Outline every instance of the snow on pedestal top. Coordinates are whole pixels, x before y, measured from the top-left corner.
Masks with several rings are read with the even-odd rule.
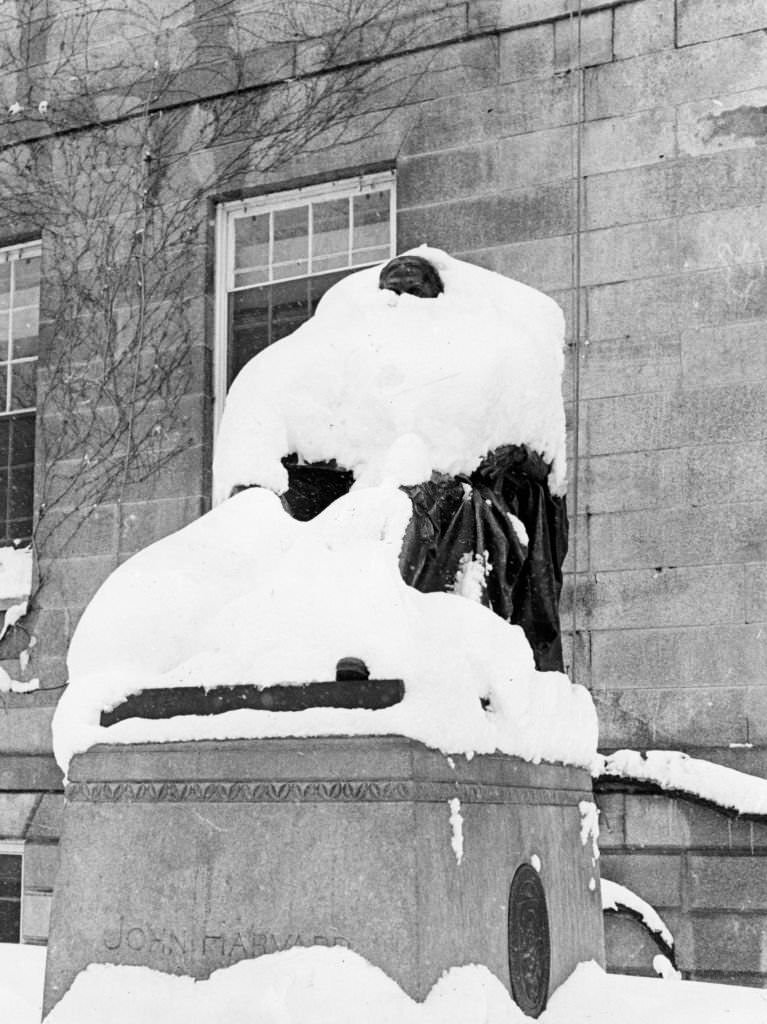
[[[188,527],[140,552],[112,573],[83,613],[68,655],[69,685],[54,716],[54,752],[65,771],[71,755],[96,743],[313,735],[406,735],[448,753],[501,752],[589,767],[596,753],[597,722],[590,696],[559,672],[537,672],[524,632],[460,593],[420,593],[402,580],[398,559],[413,506],[398,485],[427,480],[432,472],[470,472],[491,449],[505,443],[531,445],[553,463],[553,482],[564,484],[564,421],[560,396],[562,316],[558,306],[532,289],[457,261],[434,249],[416,251],[435,264],[444,281],[445,293],[432,301],[378,290],[378,267],[351,276],[326,294],[314,319],[249,363],[230,392],[217,451],[217,487],[225,495],[237,484],[261,484],[236,495]],[[283,713],[243,709],[213,716],[182,716],[162,721],[128,720],[101,728],[99,716],[136,691],[152,687],[292,684],[333,678],[340,657],[362,657],[373,678],[403,678],[407,692],[401,704],[375,711],[325,708]],[[292,451],[309,461],[334,458],[357,475],[354,488],[309,522],[292,520],[276,495],[288,483],[280,458]]]
[[[214,463],[215,491],[220,501],[237,485],[259,484],[281,494],[288,486],[281,458],[294,452],[307,461],[331,460],[353,471],[359,486],[420,483],[434,470],[448,474],[471,473],[488,452],[504,444],[528,445],[551,463],[550,489],[562,494],[565,484],[565,427],[561,388],[564,328],[563,312],[553,300],[526,285],[451,257],[440,250],[422,246],[411,252],[431,262],[443,280],[444,292],[431,300],[379,289],[380,265],[348,276],[325,293],[314,316],[290,336],[260,353],[243,368],[230,389],[219,432]]]

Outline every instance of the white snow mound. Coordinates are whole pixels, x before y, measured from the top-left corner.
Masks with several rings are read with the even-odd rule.
[[[411,509],[409,498],[393,486],[353,490],[308,523],[292,520],[273,493],[256,488],[243,491],[186,528],[140,552],[112,573],[84,612],[73,638],[68,659],[70,683],[57,708],[53,730],[55,754],[65,772],[71,755],[96,743],[312,735],[406,735],[449,753],[504,752],[532,760],[558,761],[590,767],[596,753],[597,721],[590,695],[559,672],[536,672],[531,649],[520,627],[510,625],[485,607],[454,593],[421,593],[403,582],[397,560]],[[152,687],[293,683],[334,679],[336,662],[345,655],[364,659],[373,678],[404,678],[407,693],[402,703],[383,710],[311,709],[295,713],[240,710],[212,716],[186,716],[154,721],[132,719],[102,728],[98,716],[133,692]]]
[[[443,279],[444,293],[430,300],[378,289],[379,265],[345,277],[324,295],[314,316],[290,336],[260,353],[243,368],[230,389],[216,444],[214,477],[217,500],[225,499],[236,485],[258,484],[281,494],[287,487],[287,475],[280,458],[294,452],[307,461],[337,460],[365,487],[382,483],[414,484],[429,478],[431,472],[471,473],[488,452],[504,444],[526,444],[552,463],[550,487],[557,494],[565,488],[565,421],[560,389],[563,364],[564,317],[559,306],[543,293],[501,275],[450,257],[440,250],[422,246],[411,252],[430,261]]]

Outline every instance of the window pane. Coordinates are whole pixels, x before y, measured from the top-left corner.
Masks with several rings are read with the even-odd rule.
[[[310,306],[309,315],[313,315],[316,310],[319,301],[325,293],[331,287],[347,275],[347,270],[342,271],[310,278]]]
[[[27,293],[38,292],[40,280],[40,256],[21,260],[15,262],[15,279],[14,290],[17,297]],[[24,300],[25,305],[37,300],[30,297]],[[14,304],[22,304],[21,298]]]
[[[235,239],[234,261],[235,277],[235,287],[268,280],[269,232],[269,214],[262,214],[251,217],[240,218],[234,221]]]
[[[255,288],[231,294],[229,303],[230,317],[230,343],[228,385],[250,359],[269,344],[269,288]]]
[[[309,279],[299,279],[238,292],[230,296],[230,336],[231,340],[229,378],[229,384],[247,361],[267,346],[291,333],[310,316]]]
[[[33,494],[33,466],[22,468],[12,468],[9,501],[9,519],[14,520],[28,520],[32,516]],[[11,528],[8,533],[13,539],[18,536],[17,532]]]
[[[7,398],[7,386],[8,364],[0,365],[0,412],[8,411]]]
[[[0,942],[13,943],[18,943],[20,939],[20,900],[4,900],[0,899]]]
[[[5,897],[14,896],[20,896],[21,877],[22,857],[18,854],[0,854],[0,896]]]
[[[8,309],[10,300],[10,286],[11,264],[8,262],[0,262],[0,309]]]
[[[36,378],[37,360],[22,362],[12,362],[11,367],[12,376],[11,383],[11,409],[20,409],[33,408],[36,403]]]
[[[352,260],[355,265],[387,258],[389,254],[390,234],[390,192],[374,192],[354,197],[354,220],[353,255]]]
[[[31,416],[22,416],[0,421],[4,429],[0,429],[0,458],[5,451],[6,458],[8,449],[8,433],[10,433],[10,443],[12,462],[13,466],[32,466],[34,462],[35,436],[35,417]]]
[[[10,315],[8,311],[0,311],[0,357],[3,361],[7,360],[7,355],[10,319]],[[3,267],[0,263],[0,269]]]
[[[273,268],[272,275],[274,279],[299,276],[308,273],[308,205],[275,211],[274,219]]]
[[[348,262],[349,230],[349,199],[342,199],[315,204],[313,208],[313,221],[312,270],[316,273],[347,266]]]
[[[37,342],[39,318],[39,310],[38,305],[19,308],[14,307],[11,326],[13,342],[13,354],[14,358],[36,355],[38,346]]]

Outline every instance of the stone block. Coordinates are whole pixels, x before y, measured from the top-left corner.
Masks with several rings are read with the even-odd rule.
[[[767,622],[767,566],[755,564],[746,566],[745,586],[746,590],[746,622]]]
[[[35,793],[11,792],[0,792],[0,837],[11,839],[22,839],[25,835],[27,825],[32,815],[39,796]]]
[[[54,791],[61,788],[61,773],[50,752],[40,753],[23,751],[18,753],[4,753],[0,761],[0,792],[32,792],[38,794],[45,791]],[[10,701],[30,700],[26,695],[11,695],[5,700]],[[9,714],[13,713],[19,705],[10,704],[7,710]],[[39,697],[40,693],[35,693],[35,698]]]
[[[152,543],[182,528],[201,516],[206,510],[208,499],[199,495],[181,498],[157,499],[145,502],[125,502],[121,508],[120,549],[121,553],[138,551]]]
[[[26,837],[29,842],[49,843],[58,841],[61,829],[61,822],[64,806],[63,792],[50,792],[42,795],[27,828]]]
[[[427,203],[444,202],[468,196],[475,196],[495,191],[497,184],[497,146],[490,144],[415,157],[404,158],[399,161],[397,186],[398,202],[404,207],[418,206]]]
[[[411,156],[423,153],[463,147],[473,143],[494,142],[501,130],[501,124],[505,119],[501,104],[502,97],[505,91],[494,87],[469,92],[452,97],[439,98],[420,104],[416,110],[409,112],[409,121],[415,119],[404,134],[401,143],[401,151],[404,156]]]
[[[461,258],[523,282],[531,286],[548,292],[569,287],[572,282],[572,239],[569,234],[541,239],[536,239],[458,254]]]
[[[765,532],[765,518],[767,507],[764,503],[751,502],[724,506],[616,512],[590,516],[589,533],[591,556],[590,569],[596,571],[704,564],[767,561],[767,536]]]
[[[682,452],[676,449],[664,449],[659,451],[632,452],[602,455],[579,460],[580,480],[579,500],[585,512],[594,513],[675,506],[680,502],[684,493],[681,469],[683,465]]]
[[[5,756],[13,754],[51,754],[51,736],[50,727],[53,711],[52,707],[25,706],[21,707],[8,708],[4,714],[0,715],[0,748]]]
[[[611,690],[655,687],[666,678],[674,681],[675,687],[731,687],[735,681],[745,686],[763,685],[767,663],[767,635],[758,625],[721,625],[717,626],[593,631],[591,635],[592,672],[596,688],[606,688]]]
[[[96,747],[70,764],[60,871],[55,892],[46,973],[46,1013],[89,961],[145,964],[167,972],[202,978],[228,963],[296,945],[347,944],[387,972],[415,998],[422,998],[448,965],[479,961],[507,983],[509,884],[518,866],[538,854],[546,893],[552,945],[551,988],[556,987],[581,959],[602,958],[602,925],[598,891],[588,889],[591,878],[599,878],[588,846],[581,843],[578,802],[591,796],[589,773],[552,765],[533,766],[505,756],[456,757],[453,769],[442,755],[403,738],[309,739]],[[449,799],[458,798],[465,823],[463,856],[459,864],[452,846]]]
[[[726,326],[693,328],[681,333],[682,380],[687,387],[701,387],[712,381],[738,383],[751,380],[767,379],[767,354],[763,340],[767,321],[750,321]]]
[[[591,285],[677,272],[680,268],[677,239],[677,222],[672,219],[667,219],[588,231],[581,236],[581,277],[584,284]]]
[[[603,572],[594,575],[591,586],[583,588],[579,617],[580,628],[603,629],[719,624],[744,621],[744,572],[743,565],[668,568],[664,570],[630,570]],[[563,593],[562,616],[569,612],[569,594],[566,588]]]
[[[682,876],[683,860],[679,854],[615,854],[603,853],[600,862],[602,877],[627,887],[655,908],[677,907],[681,904],[682,894]]]
[[[570,181],[529,188],[481,198],[400,210],[398,218],[398,237],[401,250],[425,243],[452,251],[464,250],[564,234],[571,230],[573,222],[572,190]]]
[[[670,107],[660,108],[623,116],[590,121],[585,124],[583,132],[583,173],[589,175],[668,160],[676,156],[676,111]]]
[[[626,795],[626,844],[638,848],[656,847],[684,850],[690,848],[711,848],[722,852],[735,849],[754,850],[767,850],[767,826],[734,819],[712,809],[696,805],[690,802],[659,795]]]
[[[627,114],[660,106],[675,106],[684,103],[763,87],[767,40],[763,31],[680,49],[669,49],[591,68],[586,72],[585,90],[586,114],[589,119]]]
[[[767,968],[767,951],[764,944],[764,935],[767,928],[767,915],[759,914],[746,915],[728,914],[700,914],[689,918],[690,942],[682,944],[678,952],[678,966],[685,971],[691,970],[744,973],[751,972],[763,974]]]
[[[599,837],[599,845],[603,856],[606,851],[620,848],[625,845],[625,796],[621,793],[597,793],[594,797],[600,811],[599,821],[600,832]]]
[[[672,390],[679,384],[681,377],[680,343],[677,335],[655,336],[620,338],[584,339],[580,347],[580,395],[582,400],[626,394],[647,393]],[[573,367],[570,349],[566,357],[563,391],[571,394]]]
[[[612,196],[615,206],[611,215],[625,220],[641,220],[655,216],[667,216],[762,205],[767,201],[767,153],[763,147],[728,150],[691,159],[680,159],[668,165],[645,168],[644,175],[626,171],[623,178],[618,171],[616,180],[595,179],[600,186],[606,185],[608,197]],[[621,185],[627,190],[625,206],[621,209],[610,189],[619,189]],[[599,202],[599,187],[591,192],[593,203]],[[603,211],[597,206],[592,213],[601,216]],[[645,210],[642,203],[649,204]],[[665,213],[655,211],[665,209]]]
[[[677,108],[678,124],[678,148],[680,155],[699,155],[719,152],[723,150],[757,146],[764,143],[767,130],[765,123],[765,111],[767,107],[767,89],[761,88],[728,95],[722,95],[681,105]]]
[[[70,606],[82,607],[87,604],[104,581],[117,564],[115,551],[110,557],[96,556],[41,558],[40,569],[45,578],[44,608],[66,608]]]
[[[503,33],[500,38],[500,82],[509,82],[532,77],[546,77],[554,71],[554,24],[545,22],[534,26]]]
[[[705,910],[724,909],[746,911],[767,911],[767,862],[764,856],[752,856],[748,854],[738,857],[717,855],[704,856],[694,855],[687,859],[687,882],[691,909]]]
[[[763,265],[767,251],[767,228],[764,223],[767,218],[767,209],[763,206],[744,206],[681,216],[676,222],[678,232],[680,270],[697,270],[718,267],[735,270],[745,264],[758,263]]]
[[[614,11],[614,57],[619,60],[645,53],[672,48],[675,44],[675,0],[641,0],[641,2],[631,3],[618,6]]]
[[[35,892],[31,893],[25,892],[22,899],[22,910],[21,923],[22,943],[43,944],[48,940],[52,898],[52,893]]]
[[[651,935],[641,923],[627,915],[607,912],[604,919],[605,937],[606,963],[608,971],[648,977],[657,977],[652,967],[653,958],[658,954],[659,950]]]
[[[574,157],[576,141],[574,128],[566,126],[539,130],[530,133],[513,135],[500,141],[499,162],[501,184],[505,188],[510,189],[533,186],[537,183],[567,179],[573,177]]]
[[[43,844],[30,842],[25,845],[24,858],[24,884],[25,890],[53,890],[54,883],[59,866],[59,848],[57,843],[47,843]]]
[[[734,445],[751,442],[764,432],[767,419],[767,387],[762,383],[716,387],[664,394],[619,396],[588,400],[585,404],[585,417],[582,410],[582,437],[581,450],[584,455],[611,454],[622,451],[641,451],[709,443]]]
[[[469,28],[498,29],[518,27],[538,24],[544,20],[548,21],[569,15],[573,9],[572,0],[472,0],[469,4]],[[584,13],[604,5],[604,0],[582,0],[581,7]]]
[[[763,264],[752,262],[739,264],[735,262],[724,268],[680,275],[594,286],[589,289],[589,333],[592,338],[612,338],[634,334],[638,326],[645,332],[660,334],[676,329],[705,324],[725,324],[744,320],[761,319],[767,317],[767,273]]]
[[[669,677],[665,674],[655,681],[656,688],[592,691],[600,720],[600,746],[604,748],[626,747],[684,749],[691,743],[691,737],[699,748],[714,747],[746,741],[747,734],[755,744],[762,744],[767,734],[763,726],[767,712],[767,701],[763,685],[751,688],[738,686],[697,688],[693,687],[670,688]]]
[[[679,480],[682,490],[682,501],[687,504],[726,503],[736,497],[741,500],[765,500],[767,496],[767,479],[755,468],[767,463],[767,441],[741,442],[735,445],[700,445],[679,450],[680,474]]]
[[[678,0],[677,46],[682,47],[701,42],[767,28],[767,12],[760,0],[730,0],[726,4],[713,0]]]
[[[579,28],[578,17],[568,17],[554,22],[555,38],[555,66],[561,70],[579,67],[588,67],[611,61],[613,56],[612,44],[613,38],[613,10],[606,9],[581,16]]]

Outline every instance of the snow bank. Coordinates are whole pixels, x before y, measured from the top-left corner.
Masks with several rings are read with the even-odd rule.
[[[509,625],[485,607],[454,593],[421,593],[403,583],[397,564],[402,536],[410,515],[410,499],[395,487],[379,487],[350,492],[308,523],[291,519],[274,494],[260,488],[243,491],[191,525],[134,556],[106,581],[79,622],[68,656],[70,681],[54,718],[54,751],[64,771],[72,754],[95,743],[324,735],[406,735],[448,753],[504,752],[532,760],[558,761],[590,767],[596,752],[597,719],[589,693],[557,672],[536,672],[530,647],[520,627]],[[336,662],[345,655],[363,658],[373,678],[404,678],[407,694],[400,705],[377,711],[326,708],[284,713],[241,709],[220,715],[177,717],[161,721],[127,720],[102,729],[98,717],[131,693],[149,687],[290,683],[334,678]]]
[[[668,1024],[765,1024],[767,1020],[767,994],[764,990],[703,982],[662,980],[607,974],[594,962],[579,965],[574,973],[551,997],[548,1008],[538,1019],[538,1024]]]
[[[135,1024],[149,1020],[172,1024],[253,1024],[392,1024],[530,1024],[531,1020],[514,1004],[504,986],[487,968],[477,965],[458,966],[445,973],[421,1004],[410,999],[394,981],[352,951],[314,947],[279,952],[216,971],[206,982],[162,974],[143,967],[91,965],[77,977],[71,989],[46,1018],[46,1024]],[[554,994],[537,1024],[702,1024],[763,1024],[767,1019],[767,994],[764,990],[717,984],[608,975],[593,962],[581,964]],[[4,1024],[33,1024],[25,1018],[3,1017]]]
[[[380,265],[346,277],[324,295],[314,316],[289,337],[264,351],[244,367],[230,389],[218,436],[214,464],[215,491],[220,501],[237,485],[258,484],[281,494],[287,487],[287,474],[279,459],[294,451],[307,461],[334,460],[354,473],[359,485],[414,484],[428,479],[433,470],[451,474],[471,472],[488,452],[503,444],[527,444],[552,464],[550,489],[562,494],[565,482],[565,421],[560,389],[563,360],[564,317],[558,305],[542,293],[500,275],[453,258],[426,245],[412,251],[434,264],[444,282],[444,293],[433,300],[378,289]]]
[[[42,1012],[43,985],[46,951],[44,947],[0,942],[0,1018],[4,1024],[39,1024]]]
[[[312,947],[285,951],[245,961],[214,972],[206,982],[162,974],[143,967],[91,965],[75,979],[72,988],[46,1018],[46,1024],[132,1024],[142,1021],[162,1021],[166,1024],[252,1024],[360,1024],[509,1024],[520,1024],[528,1020],[512,1002],[503,985],[486,968],[474,965],[454,968],[439,980],[423,1004],[413,1001],[385,973],[354,952],[336,948]]]
[[[691,795],[745,815],[767,815],[767,780],[701,759],[693,758],[682,752],[657,750],[644,752],[624,749],[607,756],[600,756],[595,762],[593,772],[595,776],[601,775],[648,782],[665,789]]]

